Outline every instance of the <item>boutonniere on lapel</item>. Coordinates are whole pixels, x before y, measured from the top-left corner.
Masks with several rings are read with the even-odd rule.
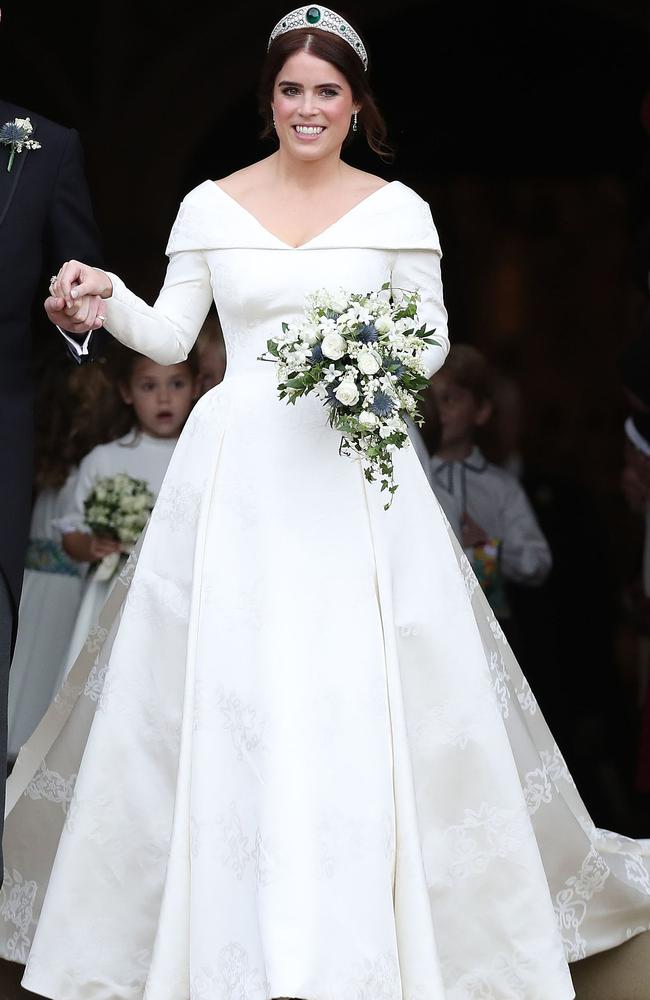
[[[11,147],[11,150],[7,167],[8,173],[12,169],[14,158],[16,153],[20,153],[24,149],[41,149],[40,143],[30,138],[33,131],[33,127],[29,118],[15,118],[13,122],[7,122],[0,127],[0,144]]]

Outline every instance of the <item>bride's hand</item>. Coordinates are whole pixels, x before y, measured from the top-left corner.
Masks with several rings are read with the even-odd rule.
[[[109,298],[112,294],[112,282],[106,273],[98,268],[94,268],[74,260],[70,260],[63,264],[58,274],[51,280],[50,291],[51,296],[64,298],[66,309],[73,309],[80,300],[87,296],[98,296],[102,298]]]
[[[105,272],[72,259],[64,264],[57,275],[53,276],[50,283],[50,295],[44,305],[49,318],[55,325],[74,335],[80,335],[101,327],[104,318],[101,314],[101,299],[109,297],[112,293],[112,284]]]

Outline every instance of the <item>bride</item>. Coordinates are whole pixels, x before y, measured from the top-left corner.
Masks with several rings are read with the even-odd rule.
[[[180,438],[144,539],[121,577],[55,703],[23,749],[9,783],[0,930],[2,955],[27,964],[23,985],[55,1000],[264,1000],[561,1000],[575,996],[567,963],[624,941],[650,924],[650,870],[645,846],[594,826],[516,661],[411,451],[395,454],[398,491],[390,511],[356,462],[342,456],[322,404],[310,397],[289,408],[278,400],[274,367],[258,361],[269,338],[302,313],[307,293],[323,288],[368,292],[385,284],[422,292],[420,319],[437,333],[426,359],[429,375],[443,364],[448,344],[440,275],[440,247],[428,206],[410,188],[352,168],[341,159],[341,148],[357,133],[381,151],[384,126],[368,86],[366,49],[352,26],[327,7],[293,10],[274,27],[262,76],[262,110],[279,143],[275,154],[217,182],[206,180],[185,197],[170,235],[166,281],[153,308],[132,293],[116,275],[69,260],[50,286],[49,315],[73,335],[103,324],[119,341],[163,364],[185,359],[215,297],[227,345],[227,377],[198,402]]]

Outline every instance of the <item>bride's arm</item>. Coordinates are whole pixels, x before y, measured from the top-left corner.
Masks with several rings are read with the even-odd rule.
[[[195,342],[213,300],[210,271],[202,251],[194,250],[171,253],[164,284],[152,308],[132,292],[117,275],[107,272],[113,287],[112,295],[103,302],[104,326],[118,341],[161,364],[174,364],[185,360]]]
[[[163,286],[154,305],[150,306],[131,291],[117,275],[92,268],[75,261],[66,262],[58,277],[55,292],[68,302],[89,302],[92,297],[98,295],[102,297],[101,312],[105,328],[118,340],[127,346],[161,364],[175,364],[187,358],[212,303],[212,292],[210,272],[203,252],[197,249],[171,253]]]
[[[426,324],[427,328],[435,331],[431,336],[438,344],[429,346],[423,356],[428,378],[444,364],[450,346],[447,325],[447,312],[444,304],[440,264],[440,252],[432,249],[398,250],[393,264],[391,282],[393,288],[411,291],[419,290],[421,298],[417,313],[421,324]]]

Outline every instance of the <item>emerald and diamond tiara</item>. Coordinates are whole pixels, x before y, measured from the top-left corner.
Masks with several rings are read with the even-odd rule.
[[[306,28],[314,28],[336,34],[348,43],[354,50],[362,61],[365,70],[367,70],[368,58],[365,47],[359,35],[349,23],[340,15],[328,8],[318,5],[299,7],[283,17],[276,25],[270,35],[268,45],[268,49],[274,39],[288,31]]]

